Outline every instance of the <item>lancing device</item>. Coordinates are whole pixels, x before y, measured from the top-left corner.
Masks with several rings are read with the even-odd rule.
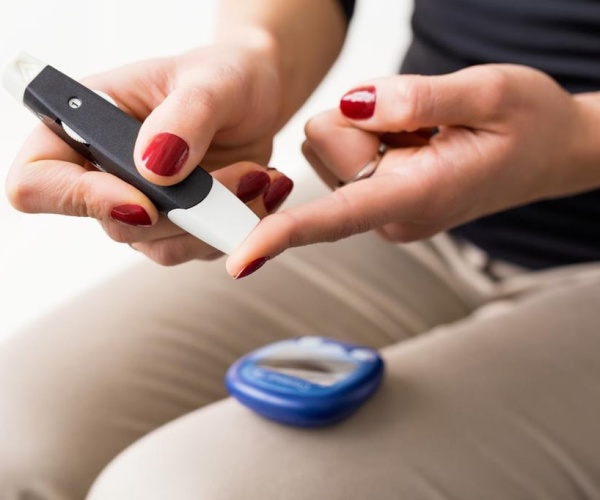
[[[184,181],[172,186],[158,186],[144,179],[136,169],[133,154],[141,123],[118,108],[109,96],[89,89],[52,67],[25,53],[20,53],[8,63],[3,75],[3,84],[12,95],[35,114],[64,141],[99,169],[116,176],[143,192],[161,212],[177,225],[194,236],[226,254],[230,254],[248,235],[260,220],[242,201],[198,165]]]

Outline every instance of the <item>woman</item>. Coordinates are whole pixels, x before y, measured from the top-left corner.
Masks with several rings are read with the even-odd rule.
[[[231,281],[223,272],[215,251],[163,220],[144,196],[115,178],[94,171],[42,126],[22,148],[7,182],[12,203],[21,210],[94,216],[113,239],[126,243],[167,268],[146,264],[85,295],[40,324],[9,341],[0,352],[0,366],[1,426],[8,438],[0,450],[0,497],[71,498],[101,499],[206,498],[578,498],[600,494],[600,458],[597,444],[600,370],[597,308],[600,303],[600,243],[593,230],[599,207],[600,153],[595,131],[600,120],[599,30],[600,4],[582,0],[528,1],[512,7],[496,0],[416,1],[413,21],[414,39],[400,75],[352,84],[338,106],[308,121],[303,152],[332,193],[276,214],[293,183],[268,165],[273,136],[307,98],[339,54],[352,10],[351,2],[304,0],[248,2],[224,0],[216,44],[174,58],[146,61],[91,78],[85,83],[111,94],[124,109],[145,121],[134,152],[141,174],[163,186],[180,181],[200,162],[265,220],[226,261],[228,274],[242,281]],[[222,373],[237,356],[270,341],[311,331],[381,348],[387,363],[387,379],[375,398],[344,424],[320,432],[305,432],[265,422],[224,397]]]

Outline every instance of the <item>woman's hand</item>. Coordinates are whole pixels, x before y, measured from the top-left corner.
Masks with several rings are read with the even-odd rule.
[[[262,217],[276,209],[292,188],[292,181],[275,170],[265,168],[271,153],[273,136],[280,125],[281,83],[268,47],[228,45],[223,44],[193,51],[178,57],[144,61],[86,79],[83,84],[110,94],[122,109],[144,122],[135,146],[135,162],[142,176],[160,185],[173,185],[188,175],[199,163]],[[159,214],[149,199],[137,190],[114,176],[96,170],[44,126],[40,125],[25,142],[7,178],[7,193],[12,204],[21,211],[32,213],[41,212],[93,217],[99,220],[110,237],[117,241],[128,243],[159,263],[172,265],[196,258],[210,259],[220,255],[217,251],[183,231]]]
[[[586,105],[563,90],[545,74],[529,68],[510,65],[487,65],[474,67],[443,76],[398,76],[370,81],[345,95],[339,108],[314,117],[306,126],[305,156],[324,181],[334,189],[341,180],[351,179],[376,153],[381,143],[389,146],[373,176],[344,186],[325,197],[267,217],[227,261],[228,272],[234,276],[251,263],[274,257],[289,247],[336,240],[373,229],[389,240],[403,242],[418,240],[482,216],[536,200],[574,193],[600,184],[597,162],[591,163],[594,126]],[[440,131],[429,138],[432,128]]]

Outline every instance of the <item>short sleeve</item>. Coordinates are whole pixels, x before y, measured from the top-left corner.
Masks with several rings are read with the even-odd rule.
[[[355,6],[355,0],[338,0],[339,3],[342,9],[347,22],[348,23],[349,23],[353,15]]]

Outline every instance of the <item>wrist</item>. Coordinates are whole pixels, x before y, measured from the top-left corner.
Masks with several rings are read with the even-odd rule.
[[[600,142],[597,137],[600,129],[600,92],[575,95],[573,98],[577,109],[578,125],[570,136],[572,155],[572,160],[567,167],[569,173],[564,185],[568,190],[570,194],[586,191],[600,187]]]
[[[215,39],[215,44],[226,46],[234,46],[242,48],[254,54],[258,59],[271,65],[276,70],[280,73],[280,50],[276,36],[268,30],[259,25],[251,24],[240,24],[236,23],[227,25],[217,31]]]
[[[245,47],[250,46],[275,72],[281,93],[281,108],[279,125],[283,125],[304,103],[321,81],[337,57],[342,46],[346,29],[346,23],[341,10],[337,2],[324,2],[320,0],[221,0],[220,14],[216,34],[216,41],[221,44],[234,44]]]
[[[246,84],[250,86],[264,86],[269,94],[269,105],[277,109],[277,130],[281,127],[289,117],[289,113],[286,113],[285,93],[283,89],[285,80],[283,59],[281,55],[281,49],[277,37],[268,30],[259,25],[247,24],[232,24],[223,29],[219,29],[215,38],[215,45],[243,54],[240,63],[243,68],[242,77],[247,78]]]

